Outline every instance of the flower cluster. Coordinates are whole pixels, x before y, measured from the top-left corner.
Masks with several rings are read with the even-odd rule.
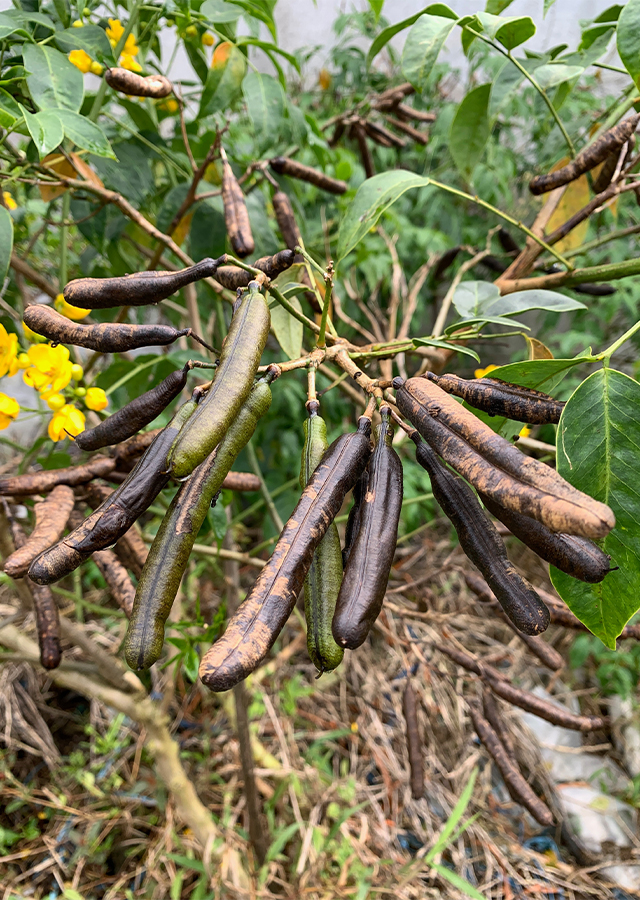
[[[85,74],[89,72],[100,77],[105,67],[95,60],[83,49],[75,49],[68,54],[69,61]],[[134,72],[141,72],[142,68],[135,58],[140,51],[134,35],[130,33],[127,37],[119,59],[119,66]],[[117,46],[125,30],[119,19],[109,19],[106,34],[113,49]],[[73,23],[73,27],[81,28],[84,24],[81,20],[77,20]]]

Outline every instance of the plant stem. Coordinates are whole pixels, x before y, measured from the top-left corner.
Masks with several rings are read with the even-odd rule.
[[[267,290],[271,293],[280,305],[291,315],[310,329],[317,335],[320,331],[320,327],[293,306],[272,283]]]
[[[640,321],[638,321],[610,346],[599,354],[597,354],[595,358],[599,360],[603,360],[607,363],[614,352],[628,340],[637,332],[640,330]]]
[[[640,223],[635,225],[609,232],[601,237],[593,240],[577,248],[566,253],[567,259],[584,254],[605,244],[630,235],[640,232]]]
[[[529,278],[513,279],[497,279],[496,284],[500,289],[502,295],[517,291],[542,288],[549,289],[562,286],[569,287],[578,284],[607,281],[640,274],[640,259],[629,259],[619,262],[599,265],[591,267],[576,269],[570,272],[563,272]]]
[[[320,349],[326,348],[326,331],[328,314],[328,310],[331,302],[332,294],[334,270],[333,261],[329,261],[326,271],[323,273],[325,282],[325,294],[321,317],[320,328],[316,345]]]
[[[63,194],[62,201],[62,224],[60,232],[60,248],[59,271],[59,287],[60,291],[64,290],[67,280],[68,250],[68,227],[67,223],[69,219],[71,196],[69,190]]]
[[[257,456],[251,442],[249,442],[246,447],[251,467],[258,478],[260,482],[261,492],[269,513],[278,532],[283,531],[284,525],[277,511],[272,497],[264,480]]]
[[[244,510],[234,516],[231,520],[230,525],[233,526],[241,522],[246,518],[259,510],[264,504],[264,500],[261,499],[256,501]],[[296,476],[275,489],[271,494],[272,499],[278,496],[298,483],[298,477]]]

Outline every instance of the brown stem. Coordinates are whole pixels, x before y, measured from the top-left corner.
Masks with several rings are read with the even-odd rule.
[[[17,256],[16,253],[12,253],[10,262],[11,268],[18,272],[52,299],[56,298],[58,291],[46,278]]]

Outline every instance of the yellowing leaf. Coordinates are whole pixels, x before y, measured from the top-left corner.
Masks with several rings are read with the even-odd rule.
[[[546,235],[551,234],[554,230],[562,225],[590,201],[590,192],[587,177],[583,175],[568,184],[564,189],[562,196],[550,218],[545,230]],[[589,221],[587,219],[572,230],[565,238],[555,244],[555,248],[558,252],[563,253],[578,247],[584,242],[589,226]],[[555,171],[569,162],[568,158],[562,158],[550,171]]]
[[[191,212],[182,217],[173,234],[173,239],[178,246],[181,246],[189,231],[193,216],[193,212]]]
[[[90,166],[76,153],[69,153],[71,162],[60,153],[54,152],[46,157],[41,163],[63,176],[76,179],[80,177],[100,187],[104,187],[103,183]],[[42,198],[46,203],[64,194],[67,188],[62,186],[48,186],[41,184],[39,190]]]
[[[524,336],[527,343],[529,360],[548,359],[554,359],[553,355],[549,348],[540,341],[532,337]]]

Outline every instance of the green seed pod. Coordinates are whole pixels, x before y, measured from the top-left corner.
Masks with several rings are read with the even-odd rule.
[[[233,317],[228,334],[223,343],[219,363],[213,384],[206,397],[171,450],[168,461],[171,474],[176,479],[185,478],[206,458],[219,443],[251,391],[270,328],[270,318],[268,306],[256,282],[251,282],[247,293],[242,299]]]
[[[176,494],[163,520],[151,547],[138,584],[131,618],[125,641],[125,659],[130,667],[137,670],[150,668],[160,656],[164,640],[164,627],[176,595],[195,541],[209,508],[215,503],[229,469],[254,432],[258,421],[268,411],[271,401],[271,392],[267,378],[256,384],[216,450],[198,466],[188,481],[184,482]]]
[[[363,417],[359,420],[358,431],[338,438],[327,450],[304,490],[299,502],[283,530],[270,559],[260,574],[254,586],[229,622],[225,633],[207,652],[201,661],[199,673],[204,684],[214,691],[226,691],[241,681],[257,668],[275,642],[294,606],[312,562],[314,552],[340,508],[346,494],[353,486],[367,463],[370,453],[370,421]]]
[[[333,521],[316,550],[304,585],[307,632],[307,647],[310,658],[320,673],[336,668],[343,659],[343,651],[334,641],[331,632],[331,623],[342,578],[342,559],[339,534]],[[315,401],[315,407],[310,405],[310,415],[304,424],[305,441],[302,454],[300,480],[301,489],[305,488],[327,449],[326,424],[316,411],[319,404]]]
[[[377,442],[369,463],[369,479],[359,518],[359,525],[346,564],[332,624],[332,633],[339,646],[355,649],[362,644],[380,613],[396,548],[397,532],[403,497],[403,477],[401,460],[392,446],[393,429],[390,424],[388,407],[381,407],[382,422],[376,429]]]

